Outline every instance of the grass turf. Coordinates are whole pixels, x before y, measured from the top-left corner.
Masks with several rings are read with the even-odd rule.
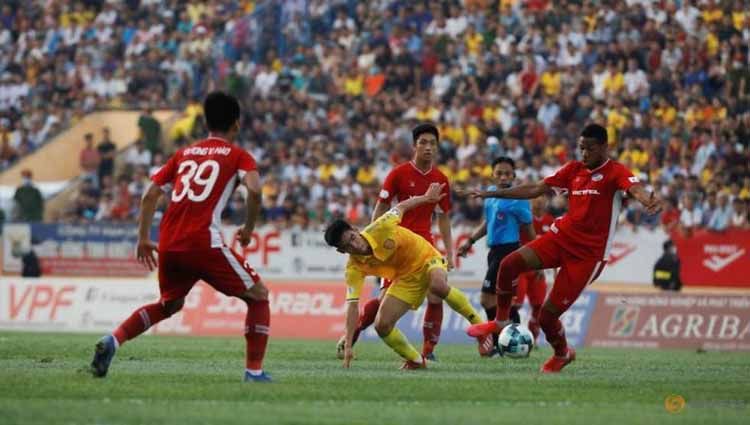
[[[580,349],[577,361],[556,376],[541,376],[537,368],[550,354],[549,350],[534,351],[529,360],[479,359],[472,345],[442,345],[438,347],[439,363],[424,371],[399,372],[400,360],[381,343],[361,343],[355,350],[359,356],[351,370],[344,370],[334,356],[334,342],[271,340],[265,366],[277,382],[270,384],[243,384],[244,339],[144,336],[120,348],[106,379],[93,379],[86,371],[97,335],[0,332],[0,424],[204,424],[208,423],[413,424],[539,423],[552,424],[609,423],[744,423],[750,415],[750,356],[745,353],[700,353],[685,351]],[[685,407],[678,413],[669,413],[665,408],[664,399],[672,393],[685,398]]]

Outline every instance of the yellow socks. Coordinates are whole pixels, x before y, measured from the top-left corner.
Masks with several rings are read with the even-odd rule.
[[[472,324],[477,324],[482,322],[482,321],[475,309],[471,305],[467,297],[459,290],[453,287],[451,287],[448,294],[445,298],[445,302],[455,311],[464,317]]]
[[[422,363],[422,358],[419,352],[411,345],[403,334],[395,327],[389,334],[382,338],[383,341],[404,359],[419,363]]]

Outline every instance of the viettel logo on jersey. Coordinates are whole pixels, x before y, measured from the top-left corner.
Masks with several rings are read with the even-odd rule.
[[[636,326],[640,310],[639,306],[618,306],[613,313],[609,328],[609,335],[616,337],[629,337],[634,333]]]

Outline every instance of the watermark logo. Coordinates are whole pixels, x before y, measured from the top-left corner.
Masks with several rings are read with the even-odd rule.
[[[685,408],[686,400],[681,395],[671,394],[666,397],[664,403],[665,410],[670,413],[675,414],[679,413]]]

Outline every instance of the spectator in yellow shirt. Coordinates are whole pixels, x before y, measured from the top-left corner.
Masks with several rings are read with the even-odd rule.
[[[476,58],[480,55],[482,46],[483,38],[482,34],[478,33],[474,25],[470,25],[464,37],[465,45],[468,52],[469,56]]]
[[[561,75],[557,66],[553,61],[548,68],[548,69],[543,72],[541,76],[540,82],[543,88],[544,94],[554,97],[560,94],[561,86]]]
[[[667,125],[671,125],[674,121],[677,115],[677,110],[671,105],[667,103],[665,99],[659,98],[657,101],[657,106],[654,110],[654,116],[660,120],[663,124]]]
[[[604,79],[603,84],[606,93],[613,95],[619,94],[622,90],[624,86],[624,75],[621,70],[621,67],[616,64],[617,63],[612,62],[609,67],[608,74]]]
[[[344,91],[347,95],[355,97],[361,96],[363,92],[364,88],[364,79],[362,75],[358,74],[355,68],[352,68],[349,73],[346,77],[344,83]]]

